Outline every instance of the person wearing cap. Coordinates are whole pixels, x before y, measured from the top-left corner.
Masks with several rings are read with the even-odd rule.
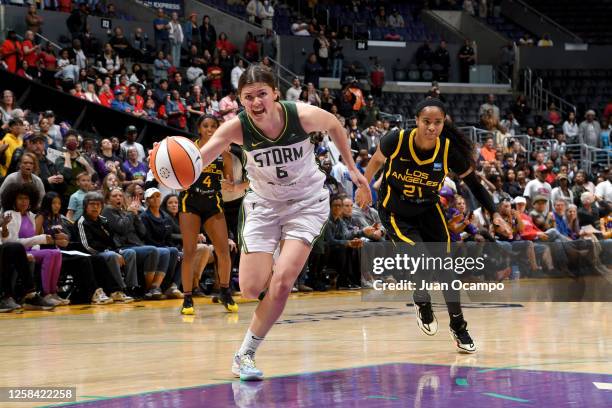
[[[533,204],[535,201],[535,197],[538,196],[542,197],[548,201],[551,195],[552,189],[551,185],[545,180],[548,175],[548,169],[546,165],[540,163],[535,169],[535,179],[528,182],[523,193],[523,196],[530,200],[528,204]],[[548,212],[548,202],[545,210]]]
[[[114,91],[114,99],[111,103],[111,108],[119,111],[127,113],[131,113],[133,108],[125,99],[125,91],[119,88]]]
[[[546,134],[545,132],[544,138],[549,139],[554,139],[555,137],[555,126],[552,124],[548,124],[546,127]]]
[[[460,177],[496,224],[506,223],[497,211],[490,195],[482,185],[474,172],[476,166],[472,142],[450,123],[445,121],[447,109],[443,102],[435,98],[427,98],[415,106],[417,127],[409,131],[402,129],[392,130],[383,137],[365,172],[368,184],[384,165],[384,170],[379,197],[379,213],[391,241],[413,245],[424,242],[436,242],[445,243],[446,252],[450,251],[451,239],[445,217],[439,203],[439,191],[450,169]],[[450,329],[457,348],[459,352],[473,353],[477,350],[467,328],[467,323],[463,316],[459,292],[447,289],[444,294],[450,319]],[[437,333],[438,323],[432,308],[430,294],[424,290],[416,290],[413,295],[418,327],[428,336]],[[356,201],[363,208],[371,203],[368,186],[357,189]],[[438,272],[438,281],[449,282],[455,277],[451,269]],[[431,279],[428,275],[417,279]]]
[[[11,163],[12,156],[16,149],[22,147],[23,143],[24,126],[22,121],[19,119],[11,119],[8,123],[8,133],[5,134],[0,143],[0,176],[4,177],[8,174],[8,169]]]
[[[531,210],[529,214],[534,220],[538,217],[542,217],[544,221],[542,228],[544,230],[551,228],[554,228],[554,220],[551,213],[549,209],[549,197],[541,195],[535,195],[531,201]]]
[[[144,240],[147,245],[151,245],[157,248],[161,260],[165,258],[168,259],[167,267],[163,269],[163,264],[161,268],[165,273],[164,281],[162,281],[161,288],[165,295],[173,299],[183,299],[183,294],[178,288],[181,283],[181,273],[177,269],[179,251],[173,244],[172,235],[173,227],[173,223],[169,216],[161,210],[162,195],[159,189],[153,187],[147,189],[144,194],[147,210],[139,215],[142,222],[146,228],[146,233]]]
[[[569,180],[567,174],[563,173],[559,173],[556,177],[556,181],[558,182],[558,186],[552,189],[551,194],[551,202],[554,203],[559,199],[563,199],[566,203],[566,207],[573,203],[574,199],[574,195],[569,185]]]
[[[47,140],[42,133],[34,133],[24,139],[25,152],[33,153],[38,158],[38,176],[42,179],[46,193],[53,190],[62,196],[67,187],[67,185],[64,180],[64,177],[52,161],[46,157],[46,149],[45,144]]]
[[[7,174],[9,174],[17,170],[22,155],[27,152],[35,153],[35,149],[36,143],[42,141],[43,143],[43,149],[46,138],[42,134],[38,133],[28,132],[23,137],[23,145],[14,151],[12,157],[11,162],[8,169]]]
[[[134,125],[130,125],[126,127],[125,132],[126,140],[120,144],[120,146],[123,157],[128,157],[128,150],[133,147],[136,148],[138,154],[137,159],[140,162],[144,162],[146,158],[146,154],[143,145],[136,141],[138,133],[138,129]]]
[[[594,120],[596,115],[595,111],[590,109],[586,111],[585,116],[585,120],[580,123],[578,130],[578,142],[581,144],[585,144],[592,147],[600,147],[600,139],[601,127],[598,121]]]

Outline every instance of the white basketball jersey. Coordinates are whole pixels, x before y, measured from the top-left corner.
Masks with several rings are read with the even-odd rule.
[[[285,127],[279,138],[275,140],[270,140],[258,129],[245,112],[241,112],[239,116],[242,125],[243,135],[243,149],[246,160],[245,167],[250,184],[250,188],[258,195],[264,198],[277,201],[298,200],[302,199],[320,191],[324,184],[325,176],[315,160],[314,147],[309,136],[303,129],[300,124],[295,103],[282,101],[281,104],[285,113]]]

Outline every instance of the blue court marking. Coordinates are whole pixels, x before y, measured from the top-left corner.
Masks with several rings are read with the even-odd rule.
[[[517,402],[526,403],[530,402],[531,401],[525,399],[504,395],[495,393],[487,392],[486,393],[482,393],[482,395],[485,395],[501,399],[513,401]]]

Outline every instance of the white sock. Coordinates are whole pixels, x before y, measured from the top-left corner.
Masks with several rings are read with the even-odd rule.
[[[238,353],[241,355],[248,354],[254,355],[257,349],[261,343],[265,338],[257,336],[249,330],[247,330],[242,344],[240,348]]]

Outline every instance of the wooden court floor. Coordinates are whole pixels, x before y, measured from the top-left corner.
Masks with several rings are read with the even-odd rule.
[[[291,295],[284,314],[258,351],[257,362],[268,379],[255,385],[236,382],[231,375],[230,366],[233,353],[239,347],[257,302],[241,302],[238,314],[230,314],[207,298],[196,299],[196,317],[182,317],[178,312],[180,301],[172,300],[92,307],[81,305],[59,308],[53,312],[26,312],[22,314],[0,314],[0,386],[77,386],[77,401],[90,403],[84,406],[319,406],[449,406],[452,400],[456,406],[526,406],[553,392],[561,399],[549,405],[539,402],[538,406],[612,406],[612,393],[605,384],[612,385],[612,308],[610,303],[523,303],[469,304],[464,307],[464,314],[478,349],[476,355],[457,354],[448,332],[448,316],[443,305],[434,305],[441,327],[434,338],[422,335],[416,325],[413,310],[398,302],[363,302],[359,291]],[[1,407],[45,406],[51,403],[0,403]],[[171,394],[177,390],[198,391],[198,397]],[[134,396],[132,400],[110,398]]]

